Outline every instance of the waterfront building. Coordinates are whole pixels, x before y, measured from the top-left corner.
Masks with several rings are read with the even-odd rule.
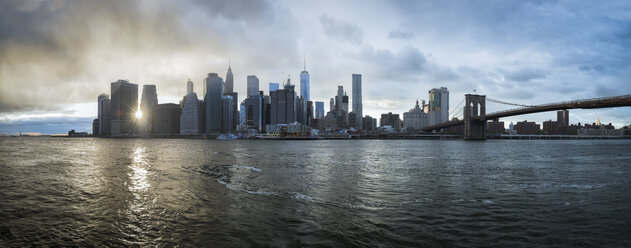
[[[133,128],[136,118],[136,113],[138,109],[138,84],[133,84],[125,80],[118,80],[118,81],[111,83],[111,97],[110,118],[111,116],[110,127],[111,135],[114,136],[127,135],[133,133]]]
[[[282,90],[278,90],[271,93],[271,105],[270,124],[287,124],[292,123],[296,121],[296,100],[296,94],[294,89],[294,85],[291,84],[290,79],[288,79]]]
[[[312,101],[307,101],[306,106],[306,111],[307,117],[305,126],[306,125],[310,125],[314,118],[314,106]]]
[[[226,75],[224,91],[223,93],[225,94],[229,94],[234,92],[234,79],[230,64],[229,62],[229,67]]]
[[[514,126],[514,128],[517,134],[524,135],[528,135],[539,134],[540,132],[540,125],[535,123],[536,122],[529,122],[526,120],[521,122],[517,122]]]
[[[505,132],[504,122],[500,121],[488,121],[486,125],[486,132],[490,134],[501,134]]]
[[[136,128],[136,133],[141,134],[147,134],[151,133],[153,107],[158,104],[157,93],[155,85],[143,85],[143,87],[140,105],[140,111],[142,114],[141,118],[137,119]]]
[[[98,119],[94,119],[92,125],[92,135],[95,136],[99,136],[99,119],[97,118]]]
[[[209,73],[205,80],[206,90],[206,95],[204,96],[205,114],[206,123],[205,133],[209,134],[221,132],[222,128],[222,111],[223,83],[224,85],[223,79],[219,77],[217,73]]]
[[[440,88],[434,88],[429,91],[429,113],[428,111],[429,119],[429,125],[436,125],[449,120],[449,92],[445,86]]]
[[[222,132],[227,133],[231,133],[234,129],[234,115],[233,117],[234,111],[234,105],[233,97],[230,95],[224,95],[222,98]]]
[[[99,95],[97,99],[98,103],[98,113],[97,117],[99,120],[98,124],[99,124],[98,131],[92,135],[99,136],[105,136],[110,135],[111,110],[111,101],[108,95],[103,93]]]
[[[421,108],[419,104],[419,101],[417,100],[414,108],[411,109],[403,114],[404,119],[404,123],[403,126],[407,129],[420,130],[426,126],[427,126],[428,120],[427,115]],[[424,101],[423,104],[421,105],[424,105]]]
[[[274,83],[270,82],[269,85],[269,92],[270,96],[272,91],[273,92],[279,89],[279,83]]]
[[[362,126],[363,125],[362,120],[363,113],[362,96],[362,74],[352,74],[352,111],[356,113],[355,118],[351,118],[351,122],[355,122],[355,127],[358,129],[363,129]]]
[[[200,101],[197,96],[193,89],[193,82],[189,79],[187,83],[187,94],[184,100],[180,120],[180,135],[198,135],[203,133],[203,119],[202,117],[203,101]]]
[[[254,75],[248,75],[247,78],[247,91],[248,97],[253,95],[255,96],[259,95],[259,79]]]
[[[153,107],[152,116],[152,134],[157,135],[178,135],[180,132],[180,125],[181,109],[178,104],[170,103],[163,104],[158,104]]]
[[[335,113],[336,112],[329,111],[331,112],[327,112],[327,114],[324,118],[319,121],[319,127],[321,131],[333,131],[337,129],[337,119]]]
[[[318,101],[316,101],[315,104],[315,119],[319,119],[324,118],[324,102]]]
[[[401,128],[401,121],[399,115],[400,114],[394,114],[391,112],[389,112],[389,113],[381,115],[380,123],[380,127],[389,126],[390,126],[394,129],[397,130]]]
[[[243,100],[240,105],[239,118],[239,124],[240,128],[237,128],[240,130],[245,128],[242,128],[246,126],[246,104],[245,106],[246,100]]]
[[[342,102],[344,94],[343,86],[339,85],[338,88],[337,94],[335,97],[335,111],[336,115],[342,115],[342,108],[343,110]]]
[[[238,93],[236,92],[232,92],[228,93],[225,93],[224,96],[231,96],[232,98],[232,102],[233,102],[231,111],[233,120],[232,121],[233,126],[232,129],[234,130],[239,123],[239,117],[238,100]]]
[[[356,115],[357,115],[356,113],[351,111],[348,115],[348,119],[350,120],[348,124],[349,124],[348,127],[351,128],[358,129],[358,128],[356,124],[357,123],[353,121],[351,121],[356,119]]]

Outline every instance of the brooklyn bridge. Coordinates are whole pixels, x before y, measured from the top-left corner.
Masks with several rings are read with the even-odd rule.
[[[457,119],[426,127],[421,130],[427,132],[446,128],[464,125],[464,140],[485,140],[485,125],[487,120],[499,120],[499,118],[535,113],[569,109],[590,109],[631,106],[631,95],[627,95],[607,97],[585,99],[561,102],[536,105],[526,105],[516,104],[488,98],[484,95],[466,94],[463,100],[465,104],[462,110],[463,117],[462,121]],[[520,107],[486,114],[486,100],[498,103],[516,106]]]

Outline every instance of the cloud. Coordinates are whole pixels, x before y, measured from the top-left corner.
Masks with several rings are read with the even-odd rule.
[[[408,32],[398,29],[393,29],[389,32],[388,37],[390,39],[400,39],[405,40],[410,39],[414,37],[414,34],[410,32]]]
[[[320,22],[323,28],[326,35],[331,39],[339,41],[344,41],[353,44],[357,45],[362,43],[363,37],[363,33],[361,29],[357,25],[333,18],[327,15],[322,15],[320,18]]]

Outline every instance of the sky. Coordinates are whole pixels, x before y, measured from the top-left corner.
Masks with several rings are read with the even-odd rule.
[[[0,133],[32,132],[47,134],[64,133],[71,129],[90,132],[92,119],[97,118],[96,98],[101,93],[110,94],[110,83],[122,78],[139,85],[156,84],[159,103],[178,102],[186,94],[186,83],[189,78],[195,83],[195,91],[201,96],[202,80],[209,72],[215,72],[224,78],[230,62],[234,75],[235,91],[244,99],[247,75],[256,75],[260,80],[260,88],[267,93],[269,82],[282,82],[289,77],[297,86],[304,59],[311,78],[311,99],[324,102],[328,112],[328,100],[335,95],[339,84],[351,95],[352,73],[363,74],[363,114],[375,117],[387,112],[402,113],[414,107],[416,99],[427,100],[430,88],[448,87],[450,94],[450,112],[454,110],[467,93],[483,94],[490,98],[518,104],[532,105],[587,98],[631,94],[631,3],[624,1],[287,1],[280,0],[268,1],[139,0],[135,1],[0,0]],[[631,107],[570,111],[570,123],[594,123],[596,119],[619,127],[631,124]],[[500,119],[506,122],[556,120],[556,113],[548,112]],[[515,107],[487,102],[487,113]]]

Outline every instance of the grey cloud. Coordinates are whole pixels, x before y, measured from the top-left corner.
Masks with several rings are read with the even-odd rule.
[[[326,15],[322,15],[320,18],[320,22],[323,28],[326,35],[331,39],[339,41],[343,41],[348,42],[354,44],[361,44],[363,39],[363,31],[355,24],[349,23],[342,20],[335,19]]]
[[[505,75],[508,80],[520,82],[529,82],[533,80],[542,79],[546,78],[546,73],[543,71],[538,69],[524,68],[523,69],[515,70],[508,72],[505,73]]]
[[[178,95],[181,90],[177,89],[188,78],[201,78],[217,64],[222,63],[230,56],[246,66],[257,64],[271,67],[288,61],[278,59],[296,57],[296,41],[277,34],[295,35],[297,29],[290,13],[265,1],[117,1],[69,1],[0,1],[0,112],[8,112],[38,109],[59,109],[63,104],[93,101],[100,92],[109,92],[109,83],[121,78],[126,78],[137,84],[156,84],[165,95]],[[184,64],[193,66],[189,68],[178,68]]]
[[[404,31],[400,29],[394,29],[390,31],[388,35],[388,38],[393,39],[401,39],[405,40],[410,39],[414,37],[414,34],[410,32]]]

